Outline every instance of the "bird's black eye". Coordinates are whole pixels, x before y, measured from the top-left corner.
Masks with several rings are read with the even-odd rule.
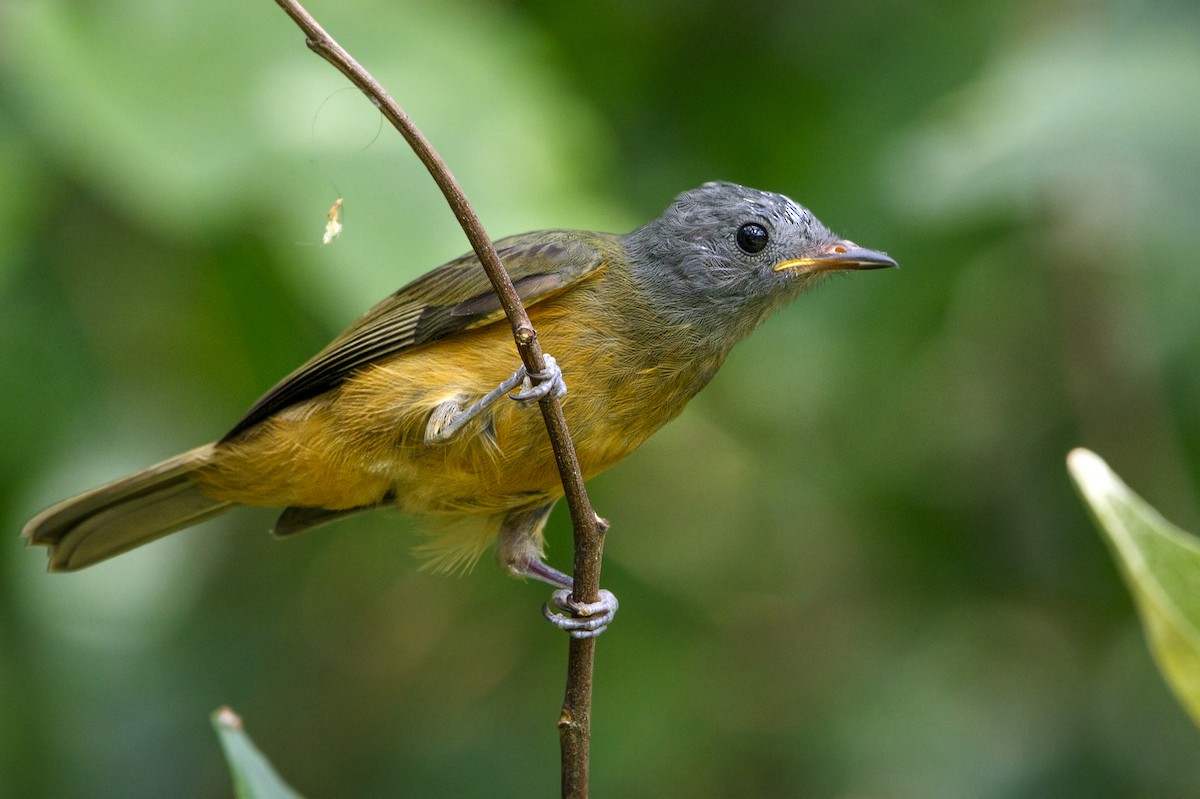
[[[736,242],[739,248],[746,253],[752,255],[761,252],[767,245],[769,237],[765,228],[760,224],[751,222],[743,224],[736,233]]]

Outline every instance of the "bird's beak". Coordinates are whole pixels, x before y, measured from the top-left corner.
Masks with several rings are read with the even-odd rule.
[[[785,261],[774,267],[775,271],[796,270],[809,274],[813,274],[844,270],[860,270],[886,268],[898,268],[899,264],[885,253],[860,247],[849,240],[841,240],[828,245],[815,256]]]

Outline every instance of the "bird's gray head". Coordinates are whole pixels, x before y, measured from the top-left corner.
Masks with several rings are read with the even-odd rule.
[[[862,248],[833,234],[810,211],[784,196],[725,182],[710,182],[679,195],[661,216],[623,237],[637,287],[646,293],[652,305],[668,323],[689,329],[694,337],[724,351],[749,333],[775,309],[823,276],[833,271],[896,266],[896,262],[882,253]]]

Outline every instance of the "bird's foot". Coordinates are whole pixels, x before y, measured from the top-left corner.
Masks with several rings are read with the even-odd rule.
[[[598,601],[591,603],[581,603],[574,601],[570,589],[560,589],[553,592],[550,602],[543,605],[543,616],[556,627],[567,632],[571,637],[580,639],[596,637],[606,630],[620,605],[617,599],[609,590],[601,589],[598,593]],[[566,613],[560,613],[550,608],[551,603],[557,608]]]
[[[468,423],[479,415],[503,396],[507,395],[524,407],[547,397],[560,398],[566,394],[567,390],[561,371],[553,357],[545,354],[546,370],[531,375],[523,365],[485,396],[464,410],[456,401],[443,402],[429,415],[424,440],[427,447],[447,443]],[[516,394],[509,393],[519,388]]]
[[[617,598],[609,590],[599,589],[597,602],[588,603],[577,602],[572,595],[574,584],[573,578],[548,565],[535,553],[529,553],[529,557],[519,557],[504,561],[509,571],[520,577],[532,578],[551,585],[557,589],[552,594],[550,602],[544,604],[542,610],[544,617],[556,627],[567,632],[574,638],[592,638],[603,632],[612,621],[619,606]],[[552,505],[538,511],[542,525]],[[534,518],[534,514],[526,514],[526,518]]]
[[[552,355],[544,354],[546,369],[540,372],[528,373],[524,366],[520,367],[510,380],[520,378],[520,392],[508,396],[523,406],[528,405],[546,398],[560,399],[568,393],[561,369]]]

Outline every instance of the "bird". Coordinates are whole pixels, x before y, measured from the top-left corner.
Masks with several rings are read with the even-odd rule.
[[[417,278],[370,309],[317,354],[266,392],[222,438],[56,504],[31,518],[22,533],[29,543],[48,547],[50,571],[75,571],[244,505],[282,509],[271,531],[281,538],[363,512],[389,507],[427,518],[429,566],[446,571],[469,569],[490,546],[499,565],[517,577],[537,579],[554,587],[553,603],[570,614],[545,615],[576,638],[597,635],[609,624],[619,603],[608,590],[587,608],[571,600],[572,578],[545,563],[543,528],[563,490],[543,422],[529,407],[547,396],[560,397],[585,480],[617,464],[675,416],[711,380],[732,348],[775,311],[831,273],[899,266],[893,258],[836,236],[807,209],[784,195],[717,181],[680,193],[658,217],[624,235],[558,229],[501,238],[495,245],[547,354],[547,372],[530,376],[522,366],[512,371],[516,350],[499,301],[474,253],[463,255]]]

